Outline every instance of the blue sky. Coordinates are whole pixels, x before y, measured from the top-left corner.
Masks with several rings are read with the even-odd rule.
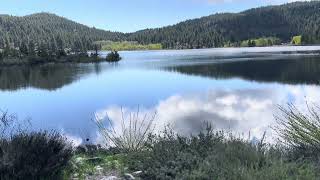
[[[250,8],[268,5],[279,4],[293,1],[295,0],[1,0],[0,14],[8,14],[21,16],[38,12],[50,12],[70,19],[92,27],[93,26],[101,29],[125,32],[131,32],[147,28],[151,28],[160,27],[173,24],[185,20],[213,14],[219,12],[238,12]]]

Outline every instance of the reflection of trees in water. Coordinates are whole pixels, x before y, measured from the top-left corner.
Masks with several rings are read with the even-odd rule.
[[[187,66],[182,66],[172,67],[166,68],[169,70],[192,75],[196,75],[215,78],[233,78],[237,77],[249,80],[257,81],[262,82],[276,82],[292,84],[320,84],[320,57],[303,57],[305,58],[291,59],[268,60],[248,61],[231,62],[225,63],[206,64]]]
[[[62,87],[65,85],[70,84],[74,81],[85,75],[96,71],[97,74],[101,72],[101,69],[98,64],[95,64],[93,68],[92,65],[68,64],[49,64],[51,65],[31,66],[24,66],[4,67],[0,68],[0,90],[16,90],[22,88],[31,87],[50,90],[54,90]]]

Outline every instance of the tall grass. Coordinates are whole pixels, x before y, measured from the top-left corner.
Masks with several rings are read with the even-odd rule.
[[[278,134],[283,145],[298,158],[320,158],[320,108],[315,105],[311,105],[307,104],[307,111],[303,112],[296,107],[296,106],[292,104],[288,104],[288,106],[284,107],[279,107],[281,113],[276,118],[278,124],[275,129]]]
[[[154,127],[153,125],[156,114],[156,112],[150,115],[146,114],[140,116],[140,112],[139,107],[136,113],[131,113],[126,117],[121,107],[121,122],[117,122],[121,124],[121,127],[117,129],[115,126],[115,122],[107,116],[106,121],[108,122],[104,123],[100,118],[95,117],[95,122],[98,128],[100,133],[108,144],[110,146],[115,146],[119,150],[125,152],[131,152],[138,151],[144,148],[145,144],[148,139],[149,134],[152,134]]]

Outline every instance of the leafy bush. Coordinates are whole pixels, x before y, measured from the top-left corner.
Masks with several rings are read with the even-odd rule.
[[[301,35],[299,36],[295,36],[292,38],[292,42],[291,43],[295,45],[301,45],[302,43],[302,36]]]
[[[108,62],[116,62],[121,60],[121,58],[118,52],[116,51],[111,51],[111,52],[107,54],[106,59]]]
[[[29,132],[25,126],[17,121],[17,117],[4,111],[0,111],[0,179],[37,179],[58,178],[63,169],[66,165],[73,154],[73,150],[71,144],[61,134],[54,132]]]
[[[35,133],[19,133],[13,136],[9,139],[0,139],[0,169],[1,179],[31,179],[52,178],[56,178],[60,176],[63,169],[65,167],[72,156],[73,152],[71,144],[67,142],[65,138],[59,134],[55,132],[50,133],[46,132],[39,132]]]
[[[223,132],[215,132],[209,125],[204,132],[200,132],[197,136],[185,137],[180,136],[167,129],[162,135],[155,136],[155,135],[150,136],[149,150],[133,153],[129,153],[126,165],[127,164],[131,170],[143,170],[142,178],[149,179],[241,179],[256,179],[260,178],[271,179],[295,179],[299,177],[309,177],[309,179],[315,179],[316,175],[314,165],[307,163],[303,164],[295,163],[288,163],[281,150],[274,147],[269,147],[262,141],[256,144],[251,143],[242,139],[236,138]]]

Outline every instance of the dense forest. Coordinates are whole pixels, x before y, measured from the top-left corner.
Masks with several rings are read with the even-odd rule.
[[[136,41],[146,44],[153,43],[162,43],[163,48],[195,48],[218,47],[222,47],[228,44],[240,45],[241,42],[245,40],[254,39],[262,37],[275,37],[280,39],[284,42],[290,42],[292,37],[296,35],[303,35],[303,43],[310,44],[320,43],[320,1],[313,1],[311,2],[299,2],[287,4],[279,6],[271,6],[252,9],[238,13],[227,13],[217,14],[192,20],[185,21],[175,25],[162,28],[145,30],[130,34],[129,40]]]
[[[133,33],[125,33],[105,31],[89,27],[49,13],[41,13],[21,17],[5,15],[0,15],[0,59],[6,56],[39,56],[39,57],[63,55],[68,51],[77,53],[100,48],[93,42],[102,41],[113,41],[117,42],[121,41],[136,42],[142,45],[157,44],[161,44],[161,48],[170,49],[197,48],[205,48],[231,46],[255,46],[261,43],[261,46],[278,44],[291,42],[294,36],[301,37],[301,44],[315,44],[320,43],[320,1],[312,1],[310,2],[298,2],[277,6],[270,6],[252,9],[238,13],[222,13],[183,22],[174,25],[161,28],[143,30]]]
[[[86,26],[52,14],[46,13],[41,13],[20,17],[5,15],[0,15],[0,60],[2,56],[19,56],[31,55],[43,57],[44,56],[49,56],[61,54],[62,56],[66,51],[79,52],[84,52],[90,49],[95,49],[93,42],[107,39],[115,41],[121,41],[123,34],[101,30],[94,28],[90,28]]]

